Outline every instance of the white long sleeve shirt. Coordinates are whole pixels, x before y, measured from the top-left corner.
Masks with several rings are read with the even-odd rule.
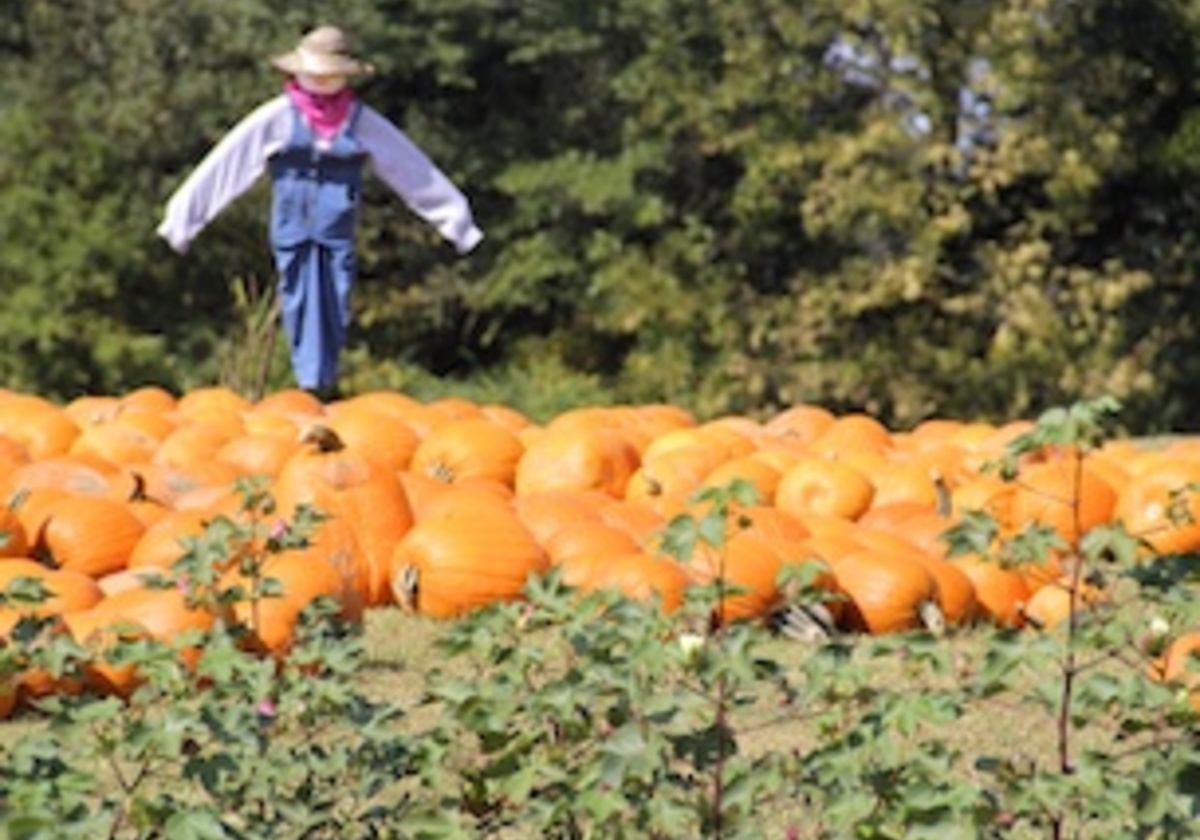
[[[266,170],[268,159],[290,141],[296,114],[285,93],[266,102],[247,115],[221,139],[169,199],[163,220],[156,230],[178,253],[184,253],[197,235],[231,203],[251,188]],[[415,214],[430,224],[463,255],[471,250],[484,238],[475,222],[467,198],[407,135],[380,113],[361,103],[353,134],[367,154],[367,168],[389,186]]]

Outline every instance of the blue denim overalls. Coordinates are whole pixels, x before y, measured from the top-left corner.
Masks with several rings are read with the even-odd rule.
[[[337,388],[339,354],[345,344],[350,317],[349,296],[355,277],[355,234],[365,152],[354,136],[354,126],[361,106],[356,102],[341,129],[327,144],[318,149],[316,136],[298,109],[294,109],[294,126],[289,144],[269,159],[268,168],[273,184],[270,238],[279,277],[282,325],[289,340],[292,366],[299,388],[325,391]]]

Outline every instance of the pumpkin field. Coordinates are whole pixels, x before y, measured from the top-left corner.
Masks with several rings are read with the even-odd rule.
[[[28,393],[0,392],[0,477],[6,500],[0,561],[0,743],[0,822],[11,837],[1039,837],[1190,836],[1200,762],[1195,740],[1200,680],[1189,663],[1200,643],[1193,566],[1200,549],[1200,442],[1182,437],[1139,442],[1111,435],[1116,401],[1098,399],[1000,425],[940,418],[895,430],[869,415],[800,404],[765,417],[700,418],[673,404],[582,406],[539,422],[506,405],[374,391],[323,403],[304,390],[279,390],[254,401],[219,385],[176,394],[154,387],[57,403]]]

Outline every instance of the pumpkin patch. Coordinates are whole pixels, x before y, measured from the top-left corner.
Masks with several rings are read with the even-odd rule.
[[[247,626],[250,649],[285,656],[301,611],[319,595],[341,603],[343,620],[361,622],[364,609],[399,609],[447,621],[492,604],[521,599],[530,579],[556,571],[566,585],[586,593],[609,588],[677,610],[690,586],[726,586],[717,614],[725,622],[769,622],[794,594],[779,583],[784,570],[819,563],[821,585],[841,632],[887,634],[923,628],[940,631],[982,622],[1001,627],[1048,629],[1061,624],[1071,601],[1064,590],[1067,556],[1088,531],[1109,523],[1128,526],[1147,554],[1194,550],[1200,462],[1195,447],[1152,458],[1135,447],[1106,446],[1102,466],[1054,451],[1024,461],[1018,480],[1004,480],[986,466],[1030,425],[928,421],[910,432],[892,431],[867,414],[838,415],[818,406],[798,405],[762,419],[725,417],[703,422],[675,406],[583,407],[538,423],[513,408],[448,397],[427,404],[402,393],[376,391],[323,404],[305,392],[286,390],[253,401],[216,386],[175,396],[156,388],[58,405],[12,394],[3,401],[46,422],[40,430],[6,414],[0,426],[0,485],[7,489],[0,584],[26,577],[42,582],[49,598],[29,614],[63,618],[66,629],[101,655],[121,634],[166,639],[224,617]],[[999,538],[1032,524],[1051,529],[1065,544],[1038,565],[950,552],[944,536],[968,517],[991,516]],[[672,555],[666,535],[680,521],[700,522],[712,508],[711,495],[739,485],[755,501],[730,501],[721,542],[697,544],[686,558]],[[225,541],[213,588],[181,576],[209,528],[219,520],[244,529],[237,545]],[[195,594],[249,590],[270,577],[281,592],[225,608],[194,601]],[[99,662],[87,678],[115,694],[128,695],[136,678]],[[270,503],[253,510],[239,482],[256,482]],[[306,511],[316,516],[312,532],[299,538],[288,524]],[[1088,607],[1106,602],[1101,591],[1078,601]],[[22,612],[9,604],[10,628]]]

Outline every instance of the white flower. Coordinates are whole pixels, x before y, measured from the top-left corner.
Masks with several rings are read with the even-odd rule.
[[[706,640],[704,636],[696,633],[682,633],[679,637],[679,645],[686,658],[692,658],[697,655],[704,645]]]
[[[1162,637],[1167,635],[1170,631],[1170,626],[1167,620],[1157,615],[1153,615],[1148,622],[1148,627],[1151,634],[1156,637]]]

